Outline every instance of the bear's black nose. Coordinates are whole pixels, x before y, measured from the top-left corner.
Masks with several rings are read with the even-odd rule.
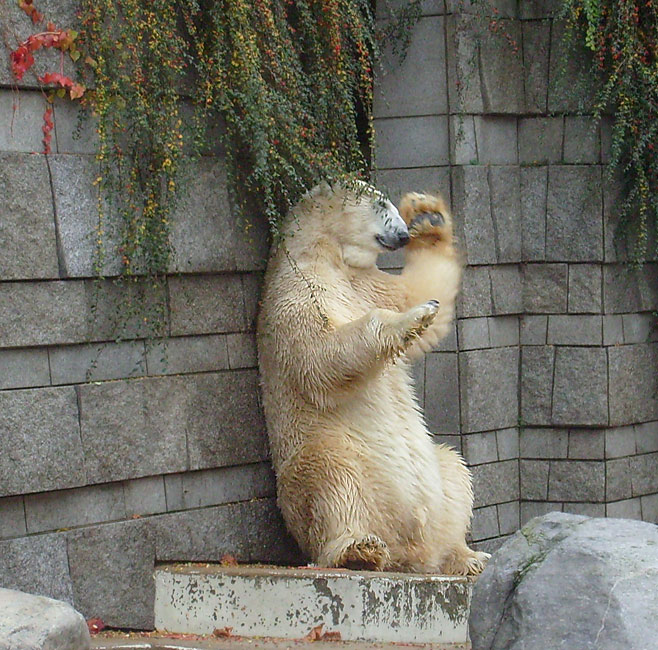
[[[401,247],[405,245],[409,242],[410,238],[410,237],[408,233],[409,232],[403,231],[399,233],[398,237],[400,244]]]

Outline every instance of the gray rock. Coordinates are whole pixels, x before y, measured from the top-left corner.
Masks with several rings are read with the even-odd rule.
[[[519,465],[520,481],[520,495],[521,499],[544,501],[547,499],[548,491],[548,484],[550,468],[550,462],[546,460],[521,460]]]
[[[655,615],[658,600],[658,527],[644,522],[612,519],[592,519],[577,515],[552,513],[531,521],[505,543],[493,557],[474,588],[469,625],[473,650],[551,650],[565,647],[582,649],[615,650],[630,648],[634,650],[653,650],[658,632],[658,620]]]
[[[15,537],[24,535],[27,533],[24,504],[22,495],[21,496],[8,497],[0,498],[0,538]]]
[[[501,116],[475,116],[474,120],[477,143],[478,157],[479,164],[494,164],[498,165],[509,164],[516,164],[518,160],[517,131],[517,121],[515,117]],[[498,82],[500,87],[504,86]]]
[[[547,341],[549,345],[579,345],[590,346],[595,345],[600,346],[602,343],[602,317],[595,315],[550,315],[548,323],[548,336]]]
[[[41,92],[30,92],[24,91],[20,94],[8,89],[0,89],[0,151],[29,153],[42,152],[44,148],[42,137],[43,115],[46,108],[46,102]],[[0,80],[2,76],[3,63],[9,61],[9,55],[0,57]],[[45,158],[39,161],[45,166]],[[3,11],[7,4],[3,3]]]
[[[0,389],[19,388],[34,386],[46,386],[50,384],[50,377],[48,351],[44,348],[20,348],[0,351]]]
[[[426,116],[378,119],[374,121],[377,137],[376,164],[383,169],[388,169],[400,167],[416,167],[445,165],[449,164],[448,121],[447,116],[432,115]]]
[[[0,205],[0,250],[4,251],[0,259],[0,276],[3,280],[20,279],[55,278],[59,277],[53,202],[48,171],[44,157],[24,154],[0,153],[0,196],[4,197]]]
[[[563,117],[538,117],[534,118],[519,118],[519,163],[524,164],[536,165],[550,163],[559,163],[562,158],[563,130]]]
[[[555,501],[603,502],[605,498],[605,463],[601,461],[550,461],[550,474],[548,484],[548,500]]]
[[[28,594],[18,591],[0,588],[0,649],[5,650],[84,650],[92,646],[85,619],[68,604],[54,599]]]
[[[523,64],[525,95],[525,110],[530,113],[546,113],[547,92],[549,72],[549,56],[551,21],[522,22],[523,44]],[[521,4],[520,10],[523,11],[525,6],[531,3],[527,1]],[[534,4],[545,4],[545,0],[541,3]]]
[[[493,312],[495,315],[506,314],[517,314],[523,312],[523,292],[521,274],[518,265],[496,265],[489,268],[493,306]]]
[[[516,263],[521,261],[521,238],[519,234],[521,227],[520,173],[518,166],[510,167],[490,167],[489,172],[489,182],[491,201],[491,209],[494,228],[498,263]]]
[[[475,507],[511,501],[519,499],[519,486],[518,461],[510,460],[477,465],[472,467],[474,499]]]
[[[601,313],[602,305],[602,271],[601,266],[593,264],[575,264],[569,266],[568,293],[568,311],[571,313]]]
[[[490,315],[493,309],[492,300],[492,291],[490,273],[490,267],[471,267],[467,266],[464,270],[461,291],[458,296],[457,307],[457,314],[461,318]]]
[[[543,261],[546,256],[546,206],[548,175],[548,167],[522,167],[521,172],[521,228],[522,254],[524,261]]]
[[[564,150],[564,162],[569,164],[578,163],[598,163],[600,158],[600,136],[599,123],[594,118],[581,116],[566,116],[565,121]]]
[[[522,269],[523,281],[523,308],[528,313],[565,313],[567,308],[568,282],[568,270],[566,264],[528,264]]]
[[[524,425],[551,425],[551,405],[553,384],[554,362],[555,352],[553,346],[526,346],[522,348],[521,367],[521,418]]]

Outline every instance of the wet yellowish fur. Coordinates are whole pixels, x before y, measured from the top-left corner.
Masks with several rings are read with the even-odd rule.
[[[479,574],[488,556],[470,550],[464,541],[472,513],[471,477],[460,456],[449,447],[433,444],[418,406],[410,377],[410,361],[432,348],[450,327],[462,266],[452,241],[452,220],[441,197],[408,193],[399,206],[412,238],[405,250],[405,268],[398,276],[379,271],[374,262],[380,250],[373,238],[372,193],[359,197],[353,190],[323,185],[304,197],[287,223],[285,241],[273,251],[268,266],[258,326],[259,359],[265,412],[277,479],[278,501],[286,523],[304,552],[320,566],[343,566],[455,574]],[[443,215],[434,226],[428,214]]]

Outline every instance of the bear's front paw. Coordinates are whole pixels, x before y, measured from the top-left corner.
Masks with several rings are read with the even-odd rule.
[[[411,309],[405,315],[405,331],[403,335],[403,341],[405,345],[409,343],[420,336],[433,321],[437,314],[439,309],[439,302],[436,300],[432,300]]]
[[[452,239],[452,221],[448,210],[442,197],[415,193],[410,193],[404,196],[400,204],[400,213],[408,227],[412,246],[414,242],[428,244],[440,241],[450,243]]]

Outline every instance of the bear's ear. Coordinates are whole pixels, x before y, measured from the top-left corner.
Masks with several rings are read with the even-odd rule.
[[[311,189],[308,193],[308,198],[322,197],[326,197],[330,196],[333,192],[332,188],[327,181],[323,180]]]

